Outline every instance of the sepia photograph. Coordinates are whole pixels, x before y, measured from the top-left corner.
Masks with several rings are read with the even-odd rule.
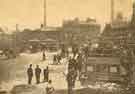
[[[135,0],[0,0],[0,94],[135,94]]]

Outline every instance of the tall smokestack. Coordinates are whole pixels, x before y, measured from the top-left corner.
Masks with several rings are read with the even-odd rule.
[[[44,8],[43,12],[44,14],[43,18],[44,22],[43,20],[44,29],[46,27],[47,23],[46,17],[47,19],[46,12],[46,0],[44,0]]]
[[[111,22],[113,22],[114,18],[114,0],[111,0],[111,6],[110,4],[111,8]]]
[[[16,24],[16,32],[20,31],[19,30],[19,24]]]

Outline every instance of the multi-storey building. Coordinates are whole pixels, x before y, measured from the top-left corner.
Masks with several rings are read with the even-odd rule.
[[[81,21],[77,18],[73,19],[75,20],[67,20],[63,21],[62,30],[64,33],[66,43],[67,41],[69,45],[70,44],[75,43],[80,44],[84,44],[85,42],[87,43],[88,41],[92,41],[93,39],[97,37],[97,36],[100,32],[100,26],[96,21],[95,19],[88,18],[84,21]]]

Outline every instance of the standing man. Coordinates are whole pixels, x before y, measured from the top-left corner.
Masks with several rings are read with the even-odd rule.
[[[53,64],[57,64],[57,58],[55,54],[53,57]]]
[[[87,46],[84,48],[84,52],[86,60],[88,59],[89,51],[89,46]]]
[[[48,82],[49,78],[49,70],[48,65],[46,69],[44,69],[44,82]]]
[[[73,89],[74,85],[73,74],[74,74],[72,69],[71,68],[68,72],[67,77],[67,84],[68,90],[68,94],[73,94]]]
[[[46,59],[45,50],[43,53],[43,61]]]
[[[77,68],[79,79],[80,77],[80,76],[82,69],[83,64],[82,64],[83,62],[83,58],[81,54],[79,54],[77,58]]]
[[[38,64],[35,70],[36,83],[39,84],[40,83],[40,79],[41,69],[40,70],[39,66]]]
[[[69,61],[68,66],[68,71],[72,69],[74,67],[73,60],[70,56],[68,63]]]
[[[79,50],[78,49],[77,45],[73,45],[72,48],[73,56],[75,57],[77,54]]]
[[[57,55],[57,60],[58,62],[56,63],[60,64],[61,62],[60,63],[61,59],[61,57],[58,53]]]
[[[27,71],[28,79],[28,84],[31,84],[33,76],[33,72],[32,65],[31,63]]]

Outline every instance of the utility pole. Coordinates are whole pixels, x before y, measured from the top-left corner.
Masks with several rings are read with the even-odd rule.
[[[113,22],[114,18],[114,0],[111,0],[110,5],[111,10],[110,8],[111,11],[110,16],[111,14],[110,18],[111,16],[111,22]]]
[[[13,45],[14,43],[13,49],[14,47],[14,57],[16,57],[18,53],[17,44],[17,34],[19,31],[19,24],[16,24],[15,29],[16,27],[16,30],[14,34],[14,39],[13,37],[14,42]]]
[[[46,10],[47,6],[46,8],[46,0],[44,0],[44,7],[43,14],[44,12],[43,21],[44,19],[43,24],[45,30],[47,23],[46,17],[47,19],[46,12],[47,8]]]

